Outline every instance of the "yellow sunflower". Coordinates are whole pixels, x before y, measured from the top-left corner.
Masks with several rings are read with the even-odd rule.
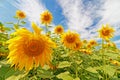
[[[27,16],[26,15],[23,11],[19,10],[16,11],[16,15],[19,19],[23,19]]]
[[[51,13],[47,10],[48,11],[44,11],[40,16],[41,23],[46,25],[50,24],[53,18]]]
[[[82,42],[85,44],[88,42],[85,38]]]
[[[105,39],[103,40],[108,40],[113,37],[113,32],[115,32],[115,30],[107,24],[106,25],[102,25],[102,27],[99,31],[99,34],[100,38]]]
[[[59,25],[55,27],[54,32],[57,34],[62,34],[64,31],[64,27],[63,29],[62,25]]]
[[[91,47],[92,49],[92,45],[88,44],[85,46],[90,49]]]
[[[82,46],[82,42],[81,41],[77,41],[79,42],[76,42],[76,46],[72,49],[76,50],[79,50]]]
[[[79,51],[84,53],[87,54],[92,54],[92,51],[89,49],[80,49]]]
[[[98,45],[96,44],[98,43],[94,40],[90,40],[88,44],[90,44],[92,46]]]
[[[120,62],[116,60],[112,60],[111,63],[117,66],[120,66]]]
[[[74,32],[69,31],[65,33],[61,36],[62,38],[62,40],[61,40],[64,45],[68,48],[74,49],[76,46],[76,44],[79,40],[80,42],[79,34]]]
[[[116,47],[116,44],[112,42],[108,42],[106,45],[109,47]]]
[[[49,64],[49,62],[51,59],[52,48],[54,47],[55,43],[50,40],[49,38],[42,34],[40,34],[41,30],[33,23],[32,24],[32,28],[33,26],[34,33],[33,33],[26,29],[25,28],[19,29],[15,32],[16,36],[16,37],[13,38],[8,41],[9,45],[8,47],[10,51],[10,52],[7,58],[8,58],[8,63],[13,64],[10,66],[15,66],[15,68],[19,68],[17,69],[22,70],[24,67],[26,71],[28,71],[32,69],[34,67],[38,67],[39,65],[43,67],[45,64]]]

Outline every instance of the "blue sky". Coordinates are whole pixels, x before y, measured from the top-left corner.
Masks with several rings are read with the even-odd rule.
[[[103,24],[110,24],[116,30],[115,35],[116,36],[112,39],[120,48],[120,33],[119,35],[120,29],[120,0],[0,0],[0,21],[4,23],[7,22],[16,22],[16,20],[12,17],[15,15],[15,11],[19,9],[24,11],[27,15],[27,18],[24,20],[28,23],[24,26],[27,27],[29,29],[31,29],[30,23],[33,21],[39,25],[39,26],[44,27],[44,25],[40,24],[39,17],[42,12],[46,10],[49,10],[53,15],[53,21],[50,25],[54,26],[53,27],[51,30],[57,25],[60,24],[64,26],[65,30],[69,29],[80,33],[82,39],[94,39],[99,40],[97,31],[101,26]],[[9,26],[11,25],[6,25]]]

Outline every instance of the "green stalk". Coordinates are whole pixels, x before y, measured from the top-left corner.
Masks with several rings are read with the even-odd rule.
[[[106,65],[105,61],[104,50],[104,40],[102,38],[102,53],[103,65],[104,67]],[[108,74],[104,74],[107,72],[103,71],[103,78],[104,76],[106,80],[108,80],[107,75]]]
[[[103,65],[105,65],[104,53],[104,40],[102,38],[102,53]]]
[[[16,24],[14,24],[14,30],[17,31],[15,30],[19,29],[19,24],[20,20],[19,18]]]
[[[48,32],[48,25],[46,23],[46,35]]]
[[[19,25],[20,19],[18,19],[17,25]]]
[[[76,65],[76,79],[78,76],[78,71],[77,62]]]

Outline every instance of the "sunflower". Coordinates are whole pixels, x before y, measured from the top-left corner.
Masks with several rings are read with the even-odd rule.
[[[69,31],[65,33],[61,36],[62,38],[62,40],[61,40],[64,45],[68,48],[74,49],[76,46],[76,44],[79,40],[80,42],[79,34],[74,32]]]
[[[54,32],[57,34],[62,34],[64,31],[64,27],[63,29],[62,25],[59,25],[55,27]]]
[[[120,66],[120,62],[116,60],[112,60],[111,63],[117,66]]]
[[[77,41],[79,42],[76,42],[76,46],[72,49],[76,50],[79,50],[82,46],[82,42],[81,41]]]
[[[85,38],[82,42],[85,44],[88,42]]]
[[[85,46],[89,49],[92,48],[92,45],[88,44]]]
[[[16,11],[16,15],[19,19],[23,19],[27,16],[26,15],[23,11],[19,10]]]
[[[53,18],[51,13],[48,11],[44,11],[40,16],[41,23],[46,25],[50,24]]]
[[[7,58],[8,58],[8,63],[13,64],[10,66],[15,66],[15,68],[19,68],[17,69],[22,70],[24,67],[26,71],[28,71],[32,69],[34,67],[38,67],[40,65],[42,68],[45,64],[49,64],[49,62],[51,59],[52,48],[54,47],[55,43],[50,40],[49,38],[42,34],[40,34],[41,30],[33,23],[32,24],[32,28],[33,26],[34,33],[31,32],[25,28],[19,29],[15,32],[16,36],[16,37],[13,38],[8,41],[9,45],[8,47],[10,51],[10,52]]]
[[[94,40],[90,40],[88,44],[90,44],[92,46],[98,45],[96,44],[98,43]]]
[[[115,32],[115,30],[107,24],[106,25],[102,25],[102,27],[99,31],[99,35],[102,39],[107,40],[108,40],[113,37],[113,32]]]
[[[89,49],[80,49],[79,51],[86,54],[92,54],[92,51]]]
[[[107,45],[107,47],[115,47],[116,49],[116,44],[112,42],[109,42],[105,45]]]

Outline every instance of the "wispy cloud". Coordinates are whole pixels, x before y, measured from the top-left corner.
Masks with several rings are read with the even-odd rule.
[[[30,22],[34,21],[36,23],[40,24],[40,18],[39,20],[40,16],[40,13],[44,11],[45,10],[46,10],[45,6],[38,0],[17,0],[13,3],[12,4],[19,9],[24,11],[26,13],[27,17]]]
[[[94,17],[90,15],[92,14],[95,9],[96,11],[96,6],[94,6],[90,3],[87,4],[89,4],[87,8],[85,8],[85,5],[84,5],[82,0],[59,0],[59,2],[61,6],[63,9],[63,14],[67,19],[67,26],[71,29],[77,31],[81,33],[81,37],[84,38],[89,38],[91,33],[89,32],[91,31],[85,30],[94,23],[93,20],[93,18],[97,17],[96,16],[95,14]]]
[[[86,3],[84,3],[84,0],[60,0],[58,1],[63,10],[63,15],[66,17],[67,21],[67,25],[70,29],[75,30],[79,32],[80,32],[82,38],[87,38],[87,39],[91,38],[95,38],[98,35],[96,31],[100,28],[102,24],[104,24],[108,23],[113,26],[117,30],[116,32],[117,34],[119,26],[120,20],[120,13],[119,9],[120,7],[119,3],[120,5],[120,0],[100,0],[86,1]],[[97,23],[96,20],[97,19],[100,18],[100,19]]]
[[[120,0],[105,0],[105,4],[103,5],[103,9],[104,9],[101,13],[102,18],[100,22],[101,23],[109,23],[113,25],[119,24],[120,22],[120,9],[119,11],[120,7]]]
[[[16,0],[16,2],[15,0],[13,4],[13,2],[9,2],[18,9],[19,9],[25,12],[27,16],[27,18],[29,22],[29,24],[34,21],[36,23],[40,26],[40,27],[45,28],[43,24],[42,25],[40,19],[40,15],[43,11],[47,10],[46,6],[43,4],[41,0]],[[53,31],[53,28],[55,27],[50,28],[51,31]],[[51,25],[54,26],[55,26],[53,22]],[[29,27],[27,28],[31,29],[31,27]]]
[[[105,0],[103,7],[102,5],[103,10],[98,14],[101,16],[101,19],[98,24],[95,25],[99,27],[100,27],[101,24],[105,24],[108,23],[113,26],[116,30],[115,36],[116,34],[116,36],[120,34],[117,33],[120,32],[120,9],[119,11],[120,7],[120,0]]]

